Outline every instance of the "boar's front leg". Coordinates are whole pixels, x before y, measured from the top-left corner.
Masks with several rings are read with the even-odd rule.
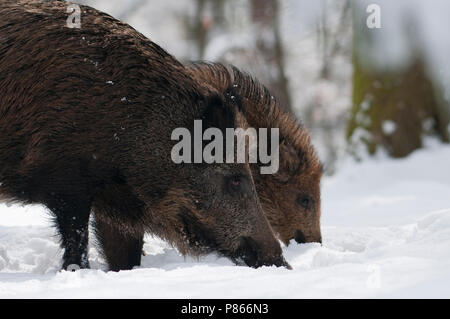
[[[102,218],[95,214],[95,228],[96,236],[100,246],[103,255],[106,260],[111,271],[129,270],[136,266],[140,266],[143,245],[144,241],[143,240],[144,234],[137,231],[132,233],[125,232],[117,227],[113,223]]]
[[[63,269],[75,270],[79,268],[89,268],[89,265],[87,249],[88,245],[88,230],[90,211],[90,201],[85,199],[75,198],[72,196],[57,195],[52,193],[51,199],[47,201],[46,206],[51,210],[54,215],[57,228],[61,236],[61,246],[64,250],[63,259]]]

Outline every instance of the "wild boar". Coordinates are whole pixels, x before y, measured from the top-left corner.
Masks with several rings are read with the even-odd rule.
[[[266,265],[287,266],[279,244],[262,212],[248,164],[176,164],[171,160],[172,130],[182,127],[191,129],[195,119],[201,119],[206,127],[238,127],[246,124],[239,104],[221,93],[200,86],[190,76],[183,65],[161,48],[128,25],[90,7],[81,6],[80,28],[68,25],[67,2],[28,0],[24,1],[1,1],[0,9],[0,195],[3,200],[25,203],[37,203],[45,205],[53,215],[64,251],[62,268],[66,269],[73,264],[88,269],[88,226],[91,210],[95,213],[95,226],[103,252],[111,270],[129,269],[139,264],[143,233],[149,232],[167,240],[185,254],[200,254],[215,251],[236,261],[242,260],[251,267]],[[121,243],[112,245],[107,241],[111,232],[120,239]]]

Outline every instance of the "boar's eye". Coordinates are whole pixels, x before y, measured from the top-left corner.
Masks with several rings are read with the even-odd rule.
[[[312,205],[312,200],[308,195],[302,194],[300,196],[299,194],[296,200],[297,205],[303,208],[304,209],[310,209]]]

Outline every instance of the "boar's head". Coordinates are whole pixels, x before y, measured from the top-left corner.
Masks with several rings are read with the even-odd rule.
[[[178,175],[164,198],[158,205],[158,210],[166,212],[161,220],[152,222],[153,225],[160,224],[162,229],[166,229],[162,236],[179,249],[183,254],[198,255],[212,252],[216,252],[231,259],[236,263],[243,263],[252,267],[268,266],[272,265],[290,267],[283,258],[281,248],[262,210],[248,163],[226,163],[225,157],[222,163],[185,163],[177,164]],[[228,97],[212,97],[202,116],[202,129],[217,128],[223,133],[223,154],[226,155],[226,128],[246,127],[246,121],[237,103],[232,95],[227,94]],[[203,141],[203,147],[210,142]],[[236,153],[236,146],[232,152]]]
[[[320,223],[321,210],[320,182],[322,174],[322,166],[309,142],[309,135],[304,131],[299,144],[292,143],[285,140],[280,143],[280,164],[279,171],[272,175],[266,175],[254,174],[259,196],[267,218],[275,231],[287,246],[293,238],[297,243],[322,242]]]

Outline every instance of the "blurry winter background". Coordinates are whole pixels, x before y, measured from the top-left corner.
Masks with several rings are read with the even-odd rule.
[[[117,273],[104,273],[105,266],[93,244],[90,250],[91,269],[75,273],[59,272],[61,253],[44,209],[40,207],[0,206],[0,297],[277,297],[450,297],[450,149],[448,145],[450,130],[450,33],[450,2],[446,0],[313,0],[79,0],[74,2],[88,4],[128,23],[182,61],[205,60],[231,63],[251,73],[267,86],[287,110],[295,114],[310,130],[314,143],[326,168],[326,175],[323,181],[323,244],[293,244],[284,248],[286,257],[293,267],[293,271],[266,267],[258,270],[234,266],[229,261],[210,255],[199,260],[185,259],[162,241],[148,237],[145,247],[147,254],[140,269]]]

